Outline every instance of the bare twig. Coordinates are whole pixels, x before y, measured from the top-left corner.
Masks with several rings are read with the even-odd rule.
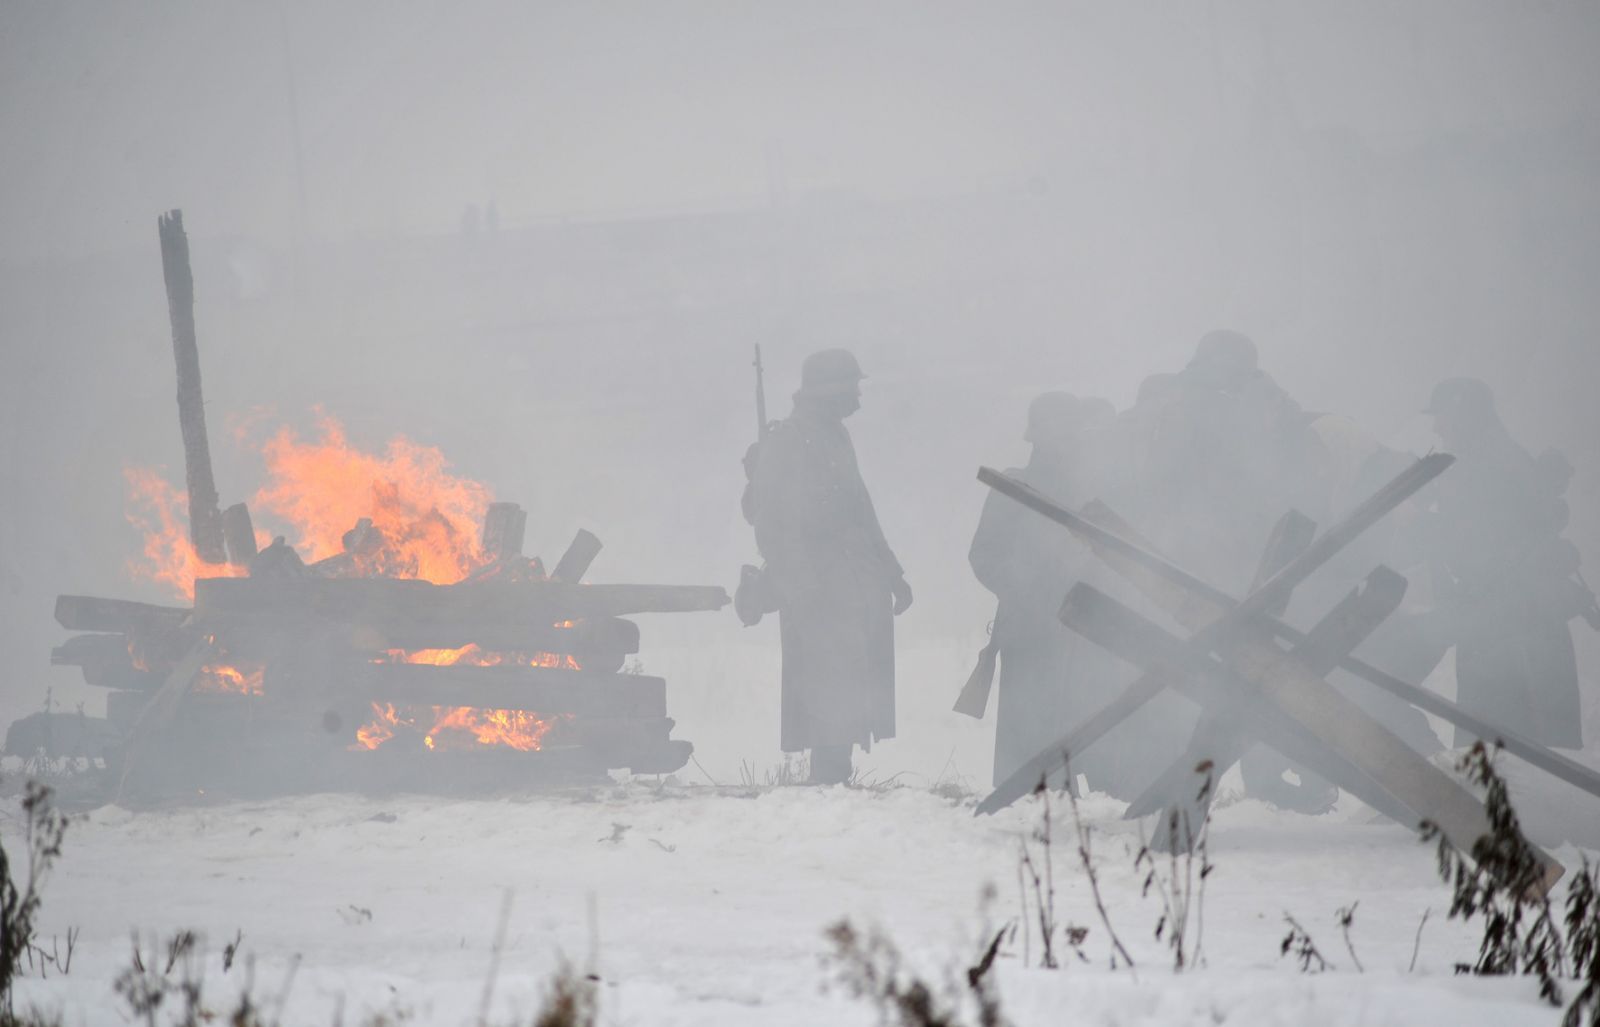
[[[1415,934],[1413,951],[1407,973],[1414,972],[1420,948],[1420,943],[1423,931],[1431,912],[1431,908],[1425,908]]]
[[[487,1027],[488,1016],[509,921],[513,898],[513,890],[507,887],[503,894],[490,963],[481,998],[477,1023],[482,1027]]]
[[[1289,926],[1289,930],[1281,942],[1280,957],[1293,952],[1300,964],[1300,968],[1303,973],[1319,973],[1332,968],[1321,954],[1307,931],[1286,911],[1282,917]]]
[[[690,758],[696,767],[702,774],[709,781],[713,787],[720,788],[720,785],[699,762],[695,756],[691,754]]]
[[[1091,855],[1092,827],[1083,822],[1075,792],[1069,788],[1067,795],[1073,817],[1078,846],[1078,856],[1090,886],[1097,913],[1106,929],[1113,948],[1111,962],[1114,970],[1119,955],[1130,970],[1134,968],[1134,962],[1121,941],[1111,923],[1098,882],[1098,876]]]
[[[1358,972],[1364,973],[1364,969],[1353,947],[1349,932],[1354,920],[1355,911],[1359,904],[1359,900],[1346,907],[1339,908],[1336,912],[1336,919],[1341,930],[1346,947]]]

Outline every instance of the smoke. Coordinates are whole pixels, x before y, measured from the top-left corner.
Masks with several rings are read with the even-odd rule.
[[[758,6],[416,5],[8,6],[0,15],[0,330],[0,450],[8,494],[0,524],[0,641],[10,655],[0,701],[19,716],[49,688],[96,713],[101,694],[46,666],[55,592],[152,596],[122,572],[140,543],[124,519],[123,465],[181,465],[155,216],[181,206],[192,238],[201,360],[223,503],[252,495],[263,470],[226,441],[228,420],[261,406],[305,432],[320,404],[371,449],[398,433],[444,450],[458,471],[529,509],[530,549],[551,558],[579,526],[606,540],[595,578],[729,584],[755,547],[739,513],[740,455],[754,434],[750,344],[764,344],[772,415],[783,416],[807,351],[851,346],[870,377],[851,429],[884,526],[918,594],[899,626],[903,648],[929,653],[902,682],[907,760],[948,752],[938,724],[992,608],[962,559],[984,497],[974,468],[1020,462],[1026,401],[1048,387],[1129,405],[1146,374],[1181,369],[1204,331],[1233,326],[1259,341],[1262,366],[1307,410],[1343,413],[1380,441],[1431,445],[1419,413],[1435,380],[1464,373],[1490,381],[1511,432],[1533,450],[1560,445],[1575,465],[1570,536],[1600,566],[1600,416],[1595,407],[1600,145],[1600,16],[1590,4],[1428,3],[1305,9],[1220,0],[1207,6],[1018,4],[1001,9],[919,4]],[[776,633],[743,632],[731,617],[647,623],[642,652],[698,649],[674,683],[689,738],[719,737],[714,707],[723,687],[775,724],[775,688],[709,653],[776,651]],[[1579,627],[1585,673],[1600,653]]]

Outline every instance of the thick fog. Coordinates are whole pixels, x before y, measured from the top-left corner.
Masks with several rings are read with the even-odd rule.
[[[5,501],[0,520],[0,722],[54,702],[101,713],[105,694],[47,660],[62,637],[51,608],[58,592],[173,601],[127,572],[141,539],[128,522],[124,466],[160,466],[181,487],[183,462],[156,216],[181,207],[192,245],[200,360],[222,504],[254,494],[262,462],[234,433],[289,423],[309,433],[321,408],[373,450],[397,434],[442,449],[456,471],[529,509],[528,548],[552,564],[578,527],[605,540],[591,580],[733,585],[756,545],[740,513],[741,457],[755,433],[752,345],[762,345],[770,416],[786,416],[806,353],[848,346],[869,375],[851,428],[866,484],[918,601],[898,622],[900,728],[870,765],[936,776],[947,761],[986,784],[990,728],[949,714],[995,608],[965,559],[986,493],[976,467],[1020,464],[1028,400],[1050,388],[1130,406],[1145,376],[1182,369],[1203,333],[1226,326],[1255,339],[1263,368],[1306,410],[1342,413],[1394,447],[1421,452],[1436,444],[1422,411],[1437,380],[1467,374],[1490,382],[1507,428],[1528,449],[1562,448],[1574,466],[1569,537],[1600,568],[1600,289],[1600,10],[1586,2],[1293,5],[1219,0],[1210,4],[780,5],[9,4],[0,9],[0,328]],[[668,678],[668,709],[713,776],[778,760],[778,629],[745,628],[728,611],[644,618],[640,661]],[[1600,676],[1600,647],[1580,620],[1573,626],[1583,678]]]

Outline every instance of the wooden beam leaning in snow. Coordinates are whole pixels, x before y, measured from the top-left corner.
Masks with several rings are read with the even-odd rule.
[[[1498,740],[1508,751],[1536,767],[1596,797],[1600,797],[1600,773],[1515,732],[1483,720],[1436,693],[1404,681],[1351,654],[1339,661],[1339,668],[1357,676],[1430,714],[1434,714],[1482,738]],[[1085,509],[1092,519],[1069,511],[1024,485],[986,467],[979,472],[978,479],[1081,535],[1086,541],[1107,543],[1098,552],[1116,552],[1186,590],[1197,609],[1226,610],[1239,606],[1239,600],[1121,536],[1118,527],[1097,522],[1116,518],[1103,504],[1092,503]],[[1013,778],[1001,783],[978,807],[980,813],[993,812],[1030,793],[1043,771],[1059,769],[1062,751],[1079,752],[1158,691],[1142,679],[1120,697],[1028,763]],[[1280,639],[1295,645],[1305,640],[1306,634],[1273,616],[1256,618]],[[1442,472],[1453,459],[1443,455],[1443,463],[1432,470],[1433,477]],[[1128,693],[1144,685],[1148,691],[1142,698]],[[1403,474],[1408,475],[1434,457],[1425,459]]]
[[[1276,704],[1264,701],[1228,667],[1208,655],[1193,653],[1179,640],[1120,603],[1088,585],[1079,584],[1069,594],[1062,608],[1061,618],[1071,629],[1157,678],[1204,709],[1243,727],[1253,739],[1258,737],[1340,784],[1370,805],[1404,824],[1416,825],[1424,816],[1400,801],[1377,781],[1370,771],[1320,739],[1312,729]],[[1177,811],[1190,814],[1190,829],[1197,832],[1205,807],[1197,804]],[[1325,634],[1339,636],[1346,611],[1337,610],[1323,625],[1334,625]],[[1193,786],[1195,765],[1203,756],[1183,768],[1184,783]]]
[[[1217,778],[1241,758],[1258,736],[1283,754],[1299,758],[1305,746],[1287,745],[1270,735],[1246,729],[1237,716],[1237,710],[1204,710],[1188,746],[1149,787],[1130,804],[1123,817],[1133,820],[1166,809],[1161,825],[1177,820],[1199,826],[1210,807],[1213,791],[1200,792],[1194,788],[1194,768],[1204,760],[1211,760]],[[1334,669],[1340,658],[1363,642],[1399,606],[1406,590],[1406,578],[1381,565],[1336,605],[1292,651],[1292,656],[1320,679]],[[1401,822],[1414,825],[1419,818],[1362,795],[1363,800]],[[1170,842],[1158,827],[1157,847],[1164,851]],[[1269,639],[1257,639],[1261,644],[1274,645]]]
[[[1506,750],[1542,770],[1594,796],[1600,797],[1600,773],[1517,733],[1477,717],[1435,692],[1406,682],[1348,653],[1337,662],[1337,667],[1360,678],[1421,709],[1487,740],[1498,740]],[[1145,553],[1140,559],[1127,559],[1128,554],[1096,549],[1100,557],[1191,631],[1196,625],[1182,618],[1180,611],[1196,609],[1226,610],[1237,603],[1232,597],[1157,556],[1136,530],[1102,502],[1094,501],[1085,506],[1084,516],[1106,530],[1130,542]],[[1278,638],[1292,645],[1304,644],[1308,635],[1275,617],[1263,616],[1258,620]]]
[[[1470,854],[1479,840],[1492,836],[1492,828],[1481,802],[1326,682],[1308,664],[1269,641],[1242,641],[1219,663],[1116,600],[1081,583],[1071,590],[1060,612],[1063,623],[1126,660],[1175,681],[1201,678],[1218,682],[1246,710],[1253,704],[1266,704],[1305,730],[1317,743],[1309,749],[1285,743],[1269,734],[1264,741],[1288,748],[1292,758],[1333,754],[1356,769],[1358,774],[1333,773],[1330,779],[1360,796],[1374,784],[1412,815],[1410,826],[1417,829],[1425,819],[1437,825],[1459,851]],[[1543,887],[1547,892],[1564,872],[1560,864],[1532,845],[1545,869]],[[1378,808],[1394,807],[1379,796]]]
[[[1210,652],[1217,642],[1274,609],[1301,582],[1372,525],[1448,467],[1455,458],[1438,453],[1418,461],[1343,518],[1243,600],[1229,607],[1203,592],[1195,594],[1193,617],[1205,617],[1209,598],[1212,620],[1188,642],[1200,653]],[[1158,676],[1146,674],[1061,739],[1035,756],[994,789],[976,808],[978,814],[993,813],[1031,792],[1043,775],[1062,770],[1063,753],[1081,752],[1159,693],[1165,686]],[[978,480],[1074,532],[1097,549],[1114,551],[1141,565],[1164,570],[1184,582],[1200,582],[1196,577],[1060,505],[1025,484],[985,466],[978,471]]]

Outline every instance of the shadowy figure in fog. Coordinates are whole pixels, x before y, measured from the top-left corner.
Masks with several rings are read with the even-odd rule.
[[[1105,672],[1108,658],[1061,623],[1057,614],[1065,595],[1088,569],[1093,557],[1070,533],[1007,497],[992,491],[986,500],[968,557],[976,578],[999,600],[993,630],[1000,662],[994,755],[994,782],[1002,781],[1114,696],[1116,681]],[[1007,469],[1006,474],[1075,510],[1094,496],[1098,439],[1116,413],[1104,400],[1080,400],[1062,391],[1040,394],[1029,406],[1025,439],[1032,447],[1025,467]],[[1085,772],[1095,787],[1104,787],[1096,771],[1101,745],[1072,760],[1074,772]]]
[[[779,616],[783,655],[781,747],[786,751],[811,750],[811,776],[815,783],[840,783],[852,776],[852,746],[868,749],[874,740],[893,737],[895,725],[893,618],[911,605],[912,592],[885,538],[862,477],[844,420],[859,409],[862,374],[854,355],[839,348],[816,353],[805,359],[791,417],[772,426],[752,469],[750,514]]]
[[[1473,378],[1452,378],[1436,386],[1428,409],[1443,449],[1457,456],[1457,463],[1431,487],[1432,506],[1419,539],[1429,563],[1435,603],[1427,636],[1434,644],[1428,656],[1435,664],[1450,644],[1456,649],[1457,702],[1470,712],[1552,747],[1581,747],[1580,700],[1569,621],[1581,615],[1600,629],[1600,609],[1579,574],[1578,549],[1562,537],[1569,516],[1564,494],[1573,470],[1562,455],[1552,450],[1535,459],[1511,437],[1498,416],[1489,386]],[[1471,736],[1457,729],[1456,745],[1469,744]]]
[[[1316,521],[1326,517],[1330,489],[1325,475],[1326,457],[1311,427],[1313,419],[1260,367],[1254,341],[1236,331],[1217,330],[1202,337],[1189,364],[1177,374],[1151,376],[1142,384],[1138,402],[1120,420],[1123,472],[1110,492],[1110,502],[1162,552],[1181,566],[1236,596],[1248,593],[1273,527],[1288,510],[1297,509]],[[1228,725],[1199,721],[1188,706],[1167,693],[1157,697],[1126,724],[1137,744],[1121,746],[1123,794],[1140,792],[1189,742],[1193,730],[1226,732]],[[1282,779],[1289,763],[1258,745],[1243,760],[1251,789],[1278,804],[1308,811],[1327,809],[1338,793],[1326,782],[1301,770],[1299,787]]]
[[[1141,389],[1141,399],[1126,420],[1142,437],[1134,457],[1136,477],[1127,514],[1171,558],[1216,585],[1237,595],[1247,591],[1267,539],[1280,517],[1291,507],[1318,521],[1326,515],[1327,488],[1319,473],[1324,463],[1308,414],[1259,366],[1256,343],[1238,332],[1218,329],[1202,337],[1189,364],[1175,376],[1152,376]]]
[[[1309,623],[1323,616],[1380,564],[1404,571],[1418,563],[1416,540],[1425,512],[1415,496],[1356,538],[1297,590],[1289,612],[1304,614],[1297,619]],[[1382,445],[1374,436],[1348,417],[1328,414],[1318,417],[1312,426],[1323,446],[1325,457],[1323,475],[1329,486],[1331,516],[1339,517],[1370,497],[1414,462],[1414,455]],[[1354,652],[1361,657],[1408,682],[1422,683],[1437,662],[1443,649],[1424,654],[1433,647],[1426,639],[1427,588],[1417,587],[1414,574],[1400,610],[1382,622]],[[1422,711],[1356,675],[1337,670],[1328,678],[1340,691],[1423,756],[1431,756],[1444,748]]]

